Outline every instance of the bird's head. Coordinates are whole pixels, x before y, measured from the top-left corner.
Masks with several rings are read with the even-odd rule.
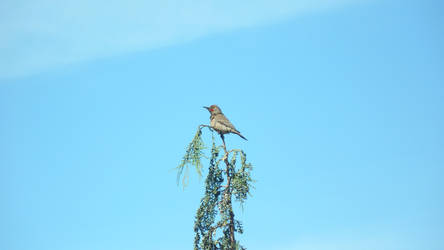
[[[222,113],[220,108],[216,105],[211,105],[210,107],[206,107],[204,105],[204,109],[205,108],[212,114],[215,114]]]

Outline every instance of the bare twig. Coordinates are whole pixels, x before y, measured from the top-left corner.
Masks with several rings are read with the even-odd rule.
[[[199,130],[204,127],[206,127],[210,129],[210,131],[213,131],[212,127],[209,125],[202,124],[198,126],[198,128]]]

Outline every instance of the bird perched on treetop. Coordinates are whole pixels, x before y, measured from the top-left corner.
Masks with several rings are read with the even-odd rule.
[[[231,123],[225,116],[217,105],[212,105],[209,107],[203,107],[205,108],[209,111],[211,115],[210,118],[210,123],[211,127],[217,131],[222,137],[223,139],[223,135],[229,133],[233,133],[238,135],[242,138],[246,140],[247,140]]]

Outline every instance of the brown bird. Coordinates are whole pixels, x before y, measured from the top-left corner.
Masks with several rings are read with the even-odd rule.
[[[231,133],[237,134],[237,135],[246,140],[247,140],[231,123],[225,116],[217,105],[212,105],[209,107],[203,107],[205,108],[209,111],[211,115],[210,118],[210,126],[214,129],[223,137],[224,134]]]

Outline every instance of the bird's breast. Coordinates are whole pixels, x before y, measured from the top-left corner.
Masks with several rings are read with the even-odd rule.
[[[210,126],[214,128],[215,128],[216,124],[216,121],[213,116],[210,120]]]

